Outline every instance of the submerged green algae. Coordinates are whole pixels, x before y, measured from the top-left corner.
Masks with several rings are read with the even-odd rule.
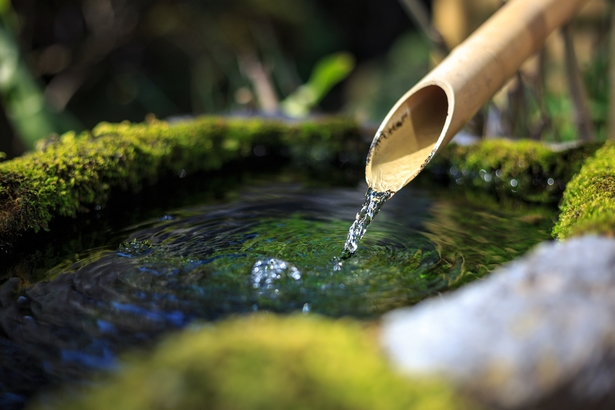
[[[0,352],[0,360],[9,365],[0,378],[0,394],[28,396],[46,386],[63,383],[72,387],[84,380],[89,381],[93,371],[108,371],[119,365],[117,355],[135,347],[146,348],[166,334],[195,323],[209,322],[208,328],[237,314],[248,314],[254,311],[290,312],[371,318],[396,307],[414,303],[433,294],[451,289],[488,272],[492,267],[513,257],[548,235],[535,226],[549,218],[525,220],[526,214],[500,208],[498,213],[469,204],[447,191],[425,193],[411,187],[397,194],[379,216],[379,222],[369,229],[363,245],[355,256],[339,265],[332,258],[339,254],[352,213],[364,193],[361,189],[305,190],[275,184],[269,188],[252,186],[234,202],[162,211],[156,218],[120,230],[125,241],[117,245],[80,254],[76,262],[62,265],[49,272],[48,279],[25,287],[17,278],[10,279],[2,289],[3,299],[2,322],[9,338],[4,341],[20,348],[20,362],[15,364]],[[24,375],[22,382],[9,377],[11,371]]]
[[[150,409],[313,409],[423,409],[438,410],[478,408],[453,393],[449,387],[434,380],[404,379],[393,371],[379,352],[370,328],[349,320],[331,320],[312,315],[298,315],[287,317],[260,315],[231,319],[212,326],[195,326],[165,340],[154,350],[129,355],[123,371],[97,388],[88,390],[79,397],[66,395],[54,403],[54,408],[71,409],[106,409],[110,407],[129,410]]]
[[[364,152],[366,144],[359,135],[357,123],[351,120],[330,118],[301,123],[288,123],[272,120],[205,117],[193,120],[171,124],[155,120],[140,124],[121,123],[117,124],[101,123],[91,131],[77,135],[70,133],[49,139],[40,145],[39,150],[0,164],[0,244],[10,242],[14,236],[30,229],[34,231],[48,228],[50,220],[59,216],[73,216],[94,206],[104,204],[113,188],[137,191],[145,184],[149,184],[168,174],[184,176],[199,170],[217,170],[230,161],[268,154],[280,157],[291,157],[295,162],[308,166],[328,165],[343,154],[344,161],[357,161],[360,152]]]
[[[580,171],[570,182],[564,194],[560,205],[561,213],[558,221],[553,230],[553,235],[559,239],[564,239],[574,236],[585,234],[597,234],[615,236],[615,143],[610,141],[605,143],[603,147],[596,152],[595,156],[586,161]]]
[[[394,197],[369,231],[362,246],[354,257],[343,261],[338,259],[351,213],[360,197],[360,192],[340,189],[298,191],[274,185],[274,191],[260,193],[263,199],[241,200],[235,205],[204,207],[174,211],[162,218],[133,226],[130,240],[104,252],[94,248],[92,255],[82,254],[81,259],[48,271],[47,278],[51,279],[60,273],[114,277],[123,300],[144,307],[157,295],[169,294],[188,303],[186,309],[199,317],[216,318],[222,315],[259,309],[282,312],[306,309],[331,316],[373,317],[394,308],[415,303],[430,295],[452,289],[487,274],[496,267],[523,253],[537,243],[548,238],[554,209],[507,209],[501,204],[495,209],[466,201],[463,196],[450,196],[448,192],[431,189],[429,193],[409,188]],[[272,192],[277,192],[273,199],[268,199]]]

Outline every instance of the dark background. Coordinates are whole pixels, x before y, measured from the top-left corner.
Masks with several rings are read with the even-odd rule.
[[[352,54],[358,67],[387,53],[392,44],[403,34],[415,29],[397,0],[298,0],[288,1],[266,0],[180,0],[176,1],[156,0],[15,0],[5,13],[4,29],[12,35],[22,54],[24,63],[44,95],[51,113],[63,117],[55,127],[59,133],[73,128],[88,129],[101,121],[142,121],[149,112],[163,119],[174,115],[258,111],[255,101],[239,103],[235,93],[241,88],[249,90],[253,86],[242,67],[241,54],[255,55],[265,68],[279,97],[283,98],[307,80],[316,62],[325,55],[344,50]],[[335,112],[345,107],[344,85],[338,85],[330,91],[320,105],[320,111]],[[11,105],[5,96],[4,106]]]

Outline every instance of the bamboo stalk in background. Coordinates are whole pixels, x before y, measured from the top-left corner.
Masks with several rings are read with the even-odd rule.
[[[529,130],[530,132],[530,138],[536,140],[540,140],[545,130],[551,127],[551,122],[546,105],[546,78],[545,74],[546,56],[546,50],[544,47],[539,51],[536,71],[532,78],[531,85],[534,91],[540,115],[540,119],[537,123],[532,125]]]
[[[279,108],[279,102],[277,96],[270,78],[270,74],[260,60],[255,50],[249,50],[238,54],[238,60],[242,70],[252,83],[256,96],[260,110],[266,114],[274,114],[278,112]]]
[[[578,138],[583,141],[591,141],[595,140],[595,135],[592,120],[590,113],[585,89],[579,68],[570,27],[569,25],[565,25],[561,31],[564,42],[565,51],[564,53],[566,74],[569,92],[573,107],[573,119],[577,130]]]
[[[609,61],[609,105],[608,128],[608,138],[611,140],[615,140],[615,0],[612,0],[610,7],[610,15],[609,50],[610,54]]]
[[[385,118],[375,136],[367,158],[366,179],[370,188],[382,192],[386,191],[397,192],[417,175],[442,146],[447,144],[466,123],[518,69],[525,60],[541,48],[547,36],[572,18],[586,0],[510,0],[494,15],[396,103]]]

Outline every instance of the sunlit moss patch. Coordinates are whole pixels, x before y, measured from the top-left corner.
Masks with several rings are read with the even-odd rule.
[[[587,160],[580,171],[569,183],[560,205],[561,213],[558,221],[553,231],[554,236],[561,239],[583,234],[599,234],[611,236],[615,235],[615,142],[606,142],[603,147],[596,152],[595,156]]]

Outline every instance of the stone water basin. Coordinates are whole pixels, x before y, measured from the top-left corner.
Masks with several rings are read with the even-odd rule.
[[[550,237],[558,200],[569,179],[595,150],[595,145],[559,153],[536,143],[485,142],[472,147],[452,147],[434,159],[435,180],[425,173],[388,202],[368,232],[356,256],[341,263],[338,257],[349,226],[362,201],[366,187],[361,184],[361,148],[366,145],[350,122],[289,125],[204,118],[187,124],[102,124],[85,136],[66,135],[26,158],[0,165],[0,250],[4,251],[2,302],[1,404],[3,408],[108,408],[111,401],[127,408],[322,408],[478,408],[458,394],[468,386],[436,371],[413,376],[413,369],[401,368],[410,378],[403,378],[391,366],[405,366],[408,348],[399,356],[384,337],[398,312],[423,312],[420,308],[441,300],[455,311],[455,295],[492,282],[490,272]],[[49,224],[51,233],[26,233],[21,242],[11,246],[11,226],[21,230],[45,228]],[[448,320],[427,319],[432,335],[445,334]],[[498,351],[464,336],[471,346],[459,348]],[[482,405],[521,406],[491,398],[481,399]],[[499,297],[487,296],[498,319]],[[414,346],[437,346],[423,337]],[[60,217],[87,211],[75,220]],[[144,180],[161,180],[150,189]],[[37,191],[39,186],[50,183],[50,189]],[[90,385],[86,395],[75,393]],[[472,328],[453,321],[461,330]]]

